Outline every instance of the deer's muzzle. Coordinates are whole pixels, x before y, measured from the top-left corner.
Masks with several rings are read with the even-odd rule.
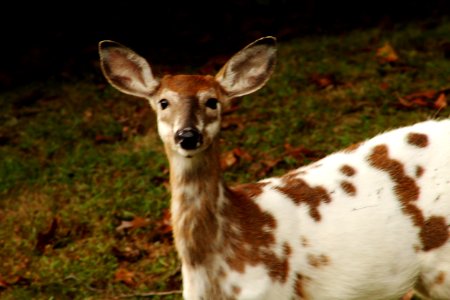
[[[175,135],[175,142],[180,145],[182,149],[187,150],[194,150],[198,148],[202,145],[203,139],[202,135],[196,128],[190,127],[189,127],[178,130]]]

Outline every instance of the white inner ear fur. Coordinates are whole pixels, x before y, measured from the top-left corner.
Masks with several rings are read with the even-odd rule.
[[[152,73],[151,68],[147,61],[145,59],[133,52],[128,52],[126,57],[138,67],[136,68],[126,69],[123,76],[127,76],[128,73],[132,79],[131,86],[135,90],[144,94],[149,94],[153,93],[159,84],[159,81],[155,79]],[[141,76],[138,75],[139,70],[142,76],[142,80],[140,80]]]
[[[145,59],[137,54],[132,50],[122,46],[109,47],[101,48],[100,55],[101,53],[102,68],[105,76],[112,85],[121,91],[125,93],[140,97],[145,97],[153,93],[159,84],[159,82],[153,75],[151,71],[151,67]]]
[[[216,79],[227,92],[230,97],[239,97],[254,92],[262,87],[267,82],[271,75],[273,70],[273,63],[276,52],[276,47],[258,46],[252,46],[242,50],[232,57],[216,76]]]

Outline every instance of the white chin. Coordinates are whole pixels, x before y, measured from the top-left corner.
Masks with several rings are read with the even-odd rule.
[[[187,150],[180,148],[182,147],[177,147],[176,152],[180,155],[187,158],[191,158],[197,154],[203,151],[203,149],[202,147],[192,150]]]

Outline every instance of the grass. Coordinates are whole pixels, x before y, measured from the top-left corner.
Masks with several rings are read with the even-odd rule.
[[[166,222],[170,196],[167,190],[167,162],[154,127],[154,116],[145,101],[123,95],[107,85],[97,69],[83,81],[67,82],[52,80],[1,92],[0,145],[0,298],[5,299],[112,299],[120,296],[179,289],[181,284],[180,266]],[[359,30],[339,35],[304,37],[288,41],[280,41],[278,65],[274,76],[264,89],[239,101],[237,111],[225,117],[222,144],[224,154],[234,151],[237,160],[227,165],[225,176],[229,183],[255,181],[267,176],[274,176],[389,129],[435,117],[449,117],[448,108],[436,109],[433,105],[421,103],[406,107],[398,100],[419,91],[442,91],[450,86],[450,60],[447,46],[450,42],[450,21],[444,19],[398,26],[390,30],[373,29]],[[397,52],[398,60],[386,62],[375,54],[387,41]],[[154,296],[153,299],[181,299],[178,294],[167,296]],[[129,229],[117,230],[121,225],[132,224]]]

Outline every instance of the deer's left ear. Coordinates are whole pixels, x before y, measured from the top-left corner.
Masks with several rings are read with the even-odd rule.
[[[276,60],[276,39],[273,37],[264,37],[250,44],[233,56],[223,67],[218,73],[215,78],[226,92],[228,97],[232,98],[249,94],[261,88],[269,79],[274,69]]]
[[[104,75],[112,86],[124,93],[144,98],[150,96],[156,89],[159,85],[159,81],[153,76],[150,66],[146,60],[130,49],[114,41],[105,40],[99,43],[99,51],[101,66]]]

